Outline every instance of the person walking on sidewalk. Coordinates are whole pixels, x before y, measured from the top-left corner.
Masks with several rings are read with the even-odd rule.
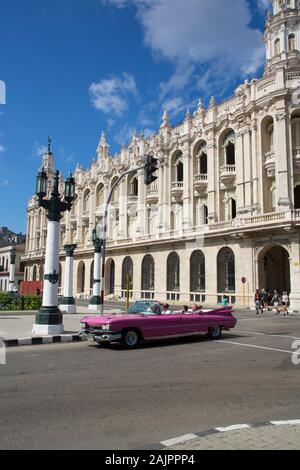
[[[289,315],[288,306],[289,308],[290,300],[287,291],[283,291],[283,293],[281,299],[281,303],[283,307],[283,315]]]
[[[274,314],[278,315],[279,313],[279,309],[280,297],[278,291],[275,289],[273,293],[273,297],[271,302],[274,306],[276,310],[276,313]]]
[[[262,301],[262,297],[261,293],[257,288],[256,290],[254,300],[256,310],[256,314],[259,315],[259,310],[263,315]]]
[[[262,303],[263,309],[268,310],[268,305],[269,293],[263,288],[261,293],[262,299]]]

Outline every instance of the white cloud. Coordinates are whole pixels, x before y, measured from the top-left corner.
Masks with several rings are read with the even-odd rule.
[[[4,153],[6,149],[5,148],[4,146],[0,144],[0,153]]]
[[[131,5],[135,5],[137,9],[137,17],[143,27],[145,44],[149,47],[157,58],[166,60],[175,65],[175,71],[167,82],[160,84],[159,104],[168,97],[172,98],[177,97],[180,91],[187,89],[196,89],[202,78],[199,74],[199,69],[205,69],[203,74],[221,88],[213,90],[213,94],[221,94],[225,83],[229,85],[238,78],[242,79],[254,74],[264,62],[265,52],[261,31],[250,26],[252,18],[248,0],[117,0],[103,0],[105,4],[122,8]],[[269,0],[256,0],[256,4],[259,9],[265,11],[270,4]],[[217,70],[219,74],[218,81],[214,75]]]
[[[118,130],[114,135],[114,140],[117,144],[122,145],[123,143],[128,144],[129,142],[132,138],[135,131],[135,129],[128,124],[126,124]]]
[[[8,186],[9,182],[7,179],[1,179],[0,181],[0,185],[1,187],[5,187]]]
[[[95,108],[106,114],[113,114],[120,116],[128,109],[129,103],[129,96],[137,96],[137,90],[135,80],[133,76],[125,72],[124,72],[122,78],[113,77],[110,79],[103,79],[97,83],[93,83],[89,88],[92,104]]]
[[[47,151],[47,147],[46,146],[41,144],[38,142],[36,142],[34,146],[34,150],[33,155],[35,157],[41,158]]]

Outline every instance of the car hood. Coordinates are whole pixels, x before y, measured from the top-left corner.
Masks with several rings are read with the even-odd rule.
[[[115,314],[105,314],[101,316],[88,316],[84,317],[81,319],[81,323],[86,323],[90,326],[97,326],[113,322],[115,320],[123,319],[123,320],[136,318],[140,318],[144,315],[138,314],[131,314],[129,315],[125,313],[117,313]]]

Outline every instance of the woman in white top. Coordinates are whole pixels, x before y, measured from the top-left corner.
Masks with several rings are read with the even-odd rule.
[[[288,306],[289,308],[289,297],[287,291],[283,291],[283,293],[281,299],[281,303],[283,307],[283,314],[285,315],[289,315]]]

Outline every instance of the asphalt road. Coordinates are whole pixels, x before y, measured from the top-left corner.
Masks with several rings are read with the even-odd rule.
[[[300,366],[293,365],[291,358],[292,344],[295,338],[300,338],[300,317],[263,318],[249,312],[240,320],[236,329],[230,332],[225,332],[222,341],[212,342],[203,337],[197,339],[181,340],[149,344],[132,351],[123,350],[119,346],[101,347],[86,343],[62,345],[23,347],[7,350],[7,364],[0,367],[0,449],[136,449],[188,433],[203,431],[210,428],[235,424],[300,418]]]

